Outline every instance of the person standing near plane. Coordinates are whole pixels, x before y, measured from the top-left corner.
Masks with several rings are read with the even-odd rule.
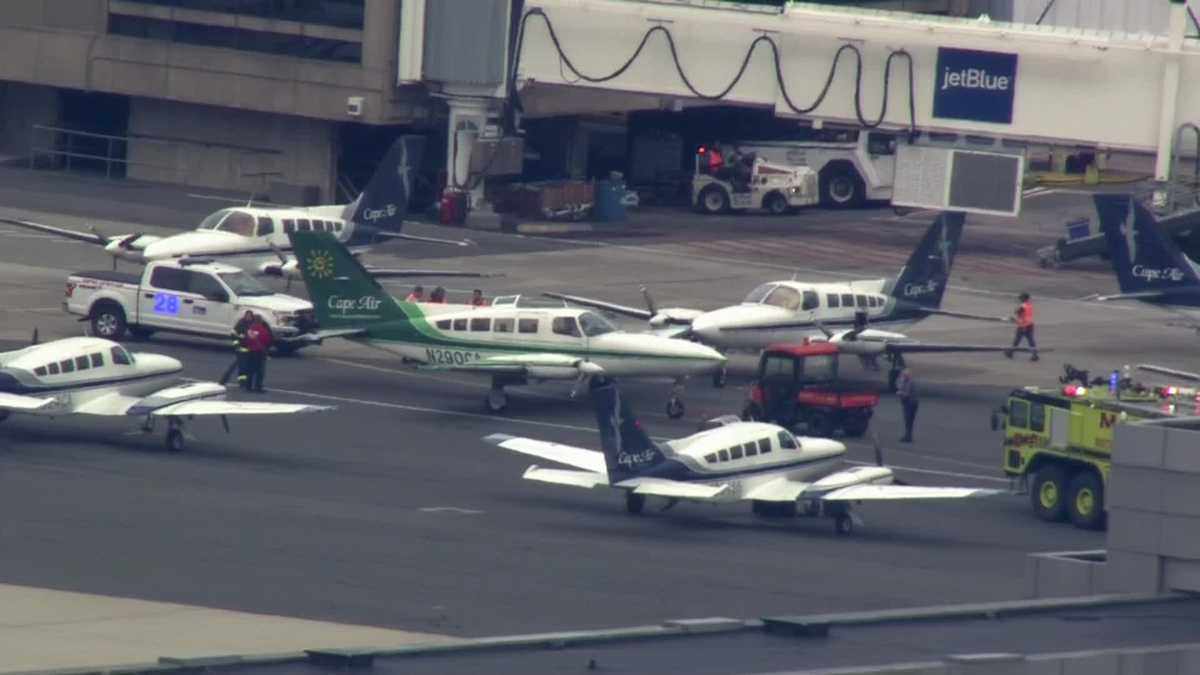
[[[918,392],[910,368],[905,367],[901,372],[897,380],[897,395],[901,403],[905,430],[904,436],[899,440],[910,444],[913,440],[913,428],[919,405]]]
[[[484,297],[481,289],[474,289],[472,294],[471,305],[475,307],[483,307],[488,306],[488,301]]]
[[[432,291],[429,301],[430,303],[445,304],[446,302],[446,292],[444,288],[439,286]]]
[[[1032,351],[1031,361],[1038,361],[1039,357],[1034,336],[1034,310],[1030,295],[1023,291],[1019,296],[1019,304],[1014,312],[1013,317],[1017,327],[1012,346],[1017,347],[1023,338],[1027,340],[1028,344]],[[1006,357],[1011,359],[1013,355],[1012,351],[1005,352]]]
[[[249,356],[249,376],[247,389],[256,392],[264,392],[265,366],[269,351],[273,343],[273,335],[269,326],[261,316],[254,315],[253,320],[246,332],[246,338]]]
[[[410,293],[406,296],[405,301],[412,303],[424,302],[424,290],[422,285],[416,285]]]
[[[250,387],[249,379],[251,366],[250,361],[249,349],[248,330],[254,322],[255,316],[252,311],[246,310],[242,316],[235,324],[232,330],[233,343],[237,356],[238,383],[241,388],[248,391]]]

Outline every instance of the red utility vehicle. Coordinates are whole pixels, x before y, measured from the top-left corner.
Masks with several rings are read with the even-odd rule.
[[[790,429],[804,425],[806,435],[828,437],[840,430],[845,436],[858,437],[866,432],[875,407],[879,401],[878,393],[854,390],[842,383],[838,378],[839,350],[837,345],[826,342],[808,342],[801,344],[772,344],[762,352],[756,382],[751,388],[749,401],[743,412],[743,419],[771,422]]]

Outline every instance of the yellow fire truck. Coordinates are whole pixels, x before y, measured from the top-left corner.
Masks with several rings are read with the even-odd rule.
[[[1069,520],[1079,528],[1102,529],[1105,525],[1104,495],[1109,473],[1114,426],[1120,423],[1196,414],[1195,390],[1182,390],[1174,387],[1150,388],[1138,384],[1114,371],[1109,379],[1099,378],[1089,381],[1087,372],[1075,370],[1069,365],[1059,388],[1026,387],[1012,391],[1003,406],[992,415],[993,430],[1003,428],[1003,469],[1029,493],[1034,514],[1045,521]]]

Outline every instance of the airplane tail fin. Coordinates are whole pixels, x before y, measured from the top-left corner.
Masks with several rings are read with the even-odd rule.
[[[363,328],[383,322],[408,323],[409,317],[400,303],[383,288],[333,235],[323,232],[294,232],[289,237],[321,329]],[[417,311],[413,305],[407,304],[413,312]]]
[[[374,174],[358,198],[346,207],[343,217],[354,224],[385,231],[400,232],[408,212],[408,207],[416,172],[421,163],[426,139],[417,135],[403,135],[396,140],[380,162]]]
[[[590,392],[601,438],[601,443],[610,482],[615,483],[650,473],[653,468],[666,460],[662,450],[649,436],[634,415],[616,383],[606,378],[594,377],[590,386]]]
[[[1200,275],[1197,266],[1185,256],[1173,239],[1163,230],[1150,210],[1129,194],[1099,194],[1094,196],[1100,226],[1122,293],[1140,293],[1200,287]]]
[[[890,292],[893,297],[908,304],[929,308],[940,308],[963,229],[965,217],[962,212],[942,212],[929,226],[923,238],[895,279]]]

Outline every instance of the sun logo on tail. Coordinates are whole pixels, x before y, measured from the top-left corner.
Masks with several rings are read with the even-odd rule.
[[[319,279],[327,279],[332,277],[334,273],[334,262],[332,256],[326,252],[319,251],[312,253],[308,258],[307,267],[312,277]]]

